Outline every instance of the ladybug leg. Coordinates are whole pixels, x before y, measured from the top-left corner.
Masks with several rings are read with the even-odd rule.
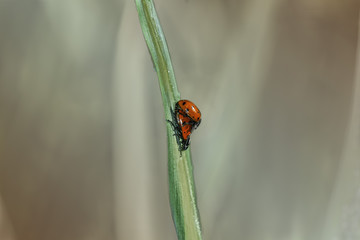
[[[168,120],[167,119],[168,124],[169,122],[174,132],[173,136],[176,136],[177,138],[178,143],[179,145],[179,140],[178,140],[181,136],[180,130],[178,128],[172,121]]]
[[[184,151],[189,147],[190,143],[190,137],[187,138],[187,139],[182,142],[181,147],[181,151]]]
[[[181,141],[181,131],[178,126],[177,123],[175,116],[175,113],[171,107],[170,109],[173,120],[172,121],[167,119],[166,121],[170,124],[174,132],[173,136],[176,136],[176,140],[179,147],[180,155],[181,153],[182,145],[183,145]]]
[[[172,108],[170,108],[171,114],[173,119],[172,120],[172,121],[167,119],[166,121],[171,124],[172,128],[174,131],[174,132],[178,132],[176,131],[177,129],[176,123],[175,119],[176,121],[175,117],[175,114]]]
[[[167,119],[166,121],[169,123],[170,123],[171,126],[174,131],[176,131],[176,129],[177,129],[175,124],[171,121]]]
[[[193,128],[194,129],[195,129],[200,125],[201,121],[201,118],[199,121],[194,123]]]

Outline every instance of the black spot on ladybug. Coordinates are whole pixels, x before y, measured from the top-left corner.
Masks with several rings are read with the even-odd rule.
[[[185,105],[186,103],[187,102],[183,102],[182,105]]]
[[[186,108],[186,112],[189,112],[189,110],[190,109]]]

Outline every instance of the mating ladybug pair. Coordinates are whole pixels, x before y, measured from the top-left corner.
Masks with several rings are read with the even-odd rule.
[[[173,121],[167,120],[172,126],[175,132],[177,139],[179,147],[179,151],[183,151],[187,149],[190,143],[190,135],[194,129],[198,127],[201,122],[201,113],[195,104],[188,100],[179,100],[175,106],[175,110],[171,109]]]

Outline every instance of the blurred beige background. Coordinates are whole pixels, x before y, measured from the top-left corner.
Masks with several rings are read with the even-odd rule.
[[[360,55],[358,41],[360,1],[356,0],[262,0],[247,1],[225,0],[172,1],[156,0],[156,5],[170,49],[179,87],[183,98],[193,100],[202,111],[203,121],[192,137],[192,151],[198,199],[204,236],[208,240],[351,240],[360,238]],[[168,202],[166,137],[164,116],[157,79],[141,33],[134,2],[117,0],[43,0],[19,1],[0,1],[0,240],[155,240],[176,239]]]

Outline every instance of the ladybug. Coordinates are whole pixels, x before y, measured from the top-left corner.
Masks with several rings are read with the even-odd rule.
[[[174,112],[171,108],[172,115],[173,121],[167,120],[172,126],[175,132],[179,146],[179,151],[183,151],[187,149],[190,143],[190,135],[194,129],[198,127],[201,122],[201,113],[195,104],[188,100],[181,100],[176,103]]]
[[[201,122],[201,113],[197,106],[195,104],[188,100],[181,100],[177,102],[175,108],[175,112],[178,111],[179,113],[188,117],[192,120],[192,123],[195,128],[196,129]]]
[[[180,113],[176,114],[176,117],[178,125],[178,130],[180,130],[181,134],[178,134],[182,137],[183,141],[189,141],[190,139],[190,135],[192,131],[193,127],[193,125],[191,121],[191,118],[187,117]]]

